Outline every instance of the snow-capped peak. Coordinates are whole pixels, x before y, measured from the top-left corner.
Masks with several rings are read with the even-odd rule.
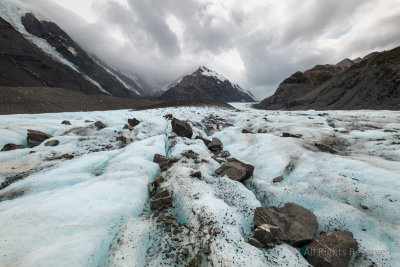
[[[207,76],[213,77],[221,81],[230,81],[227,78],[222,75],[218,74],[218,73],[207,68],[203,66],[200,66],[198,70],[199,71],[200,71],[202,75]]]

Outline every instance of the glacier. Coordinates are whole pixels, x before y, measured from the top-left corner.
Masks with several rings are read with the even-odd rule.
[[[397,266],[400,262],[400,111],[273,111],[255,110],[245,103],[232,103],[235,109],[212,107],[183,107],[151,109],[142,111],[126,110],[40,114],[0,115],[0,147],[8,143],[26,144],[26,129],[35,129],[52,135],[60,144],[54,147],[40,146],[0,153],[0,182],[23,173],[23,177],[0,190],[0,263],[4,266],[184,266],[198,255],[204,255],[203,266],[309,266],[299,250],[284,243],[267,249],[256,248],[246,241],[253,236],[253,214],[256,206],[281,206],[288,202],[294,202],[310,210],[316,215],[319,226],[318,231],[350,230],[359,244],[359,255],[351,262],[351,266]],[[152,161],[155,153],[178,159],[172,167],[162,174],[166,180],[161,184],[173,191],[173,205],[170,210],[177,218],[177,223],[183,232],[177,235],[178,241],[157,222],[157,213],[148,208],[148,184],[161,174],[159,166]],[[207,138],[218,137],[233,157],[255,166],[253,177],[242,184],[213,173],[220,165],[201,140],[194,136]],[[190,123],[194,132],[192,140],[174,135],[166,113]],[[330,145],[338,152],[334,154],[318,150],[314,143]],[[123,128],[129,118],[135,118],[141,122],[131,131]],[[200,162],[185,158],[181,153],[190,150],[199,154]],[[132,139],[132,143],[124,146],[115,138],[122,135]],[[44,160],[62,154],[74,155],[73,159]],[[102,121],[108,126],[100,130],[93,126],[94,121]],[[191,172],[201,170],[201,179],[190,177]],[[298,134],[302,138],[282,137],[283,133]],[[273,183],[273,179],[281,174],[285,179],[279,183]],[[72,125],[61,125],[62,120],[69,120]],[[186,256],[182,255],[183,248],[190,253]]]

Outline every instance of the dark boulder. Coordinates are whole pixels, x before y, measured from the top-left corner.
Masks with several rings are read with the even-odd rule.
[[[285,179],[284,178],[283,176],[279,176],[273,179],[273,183],[276,183],[281,182]]]
[[[242,162],[236,159],[232,158],[228,159],[229,162],[225,163],[219,168],[215,171],[217,174],[222,176],[227,175],[230,179],[242,182],[250,178],[253,174],[254,170],[254,166]]]
[[[28,145],[30,148],[35,147],[39,145],[44,141],[52,137],[52,136],[42,132],[34,130],[30,130],[28,129],[27,137],[27,141]]]
[[[163,116],[165,118],[171,120],[173,119],[173,115],[171,114],[167,114]]]
[[[250,131],[251,130],[244,128],[246,129],[242,129],[242,133],[247,134],[253,133]]]
[[[230,156],[230,152],[228,151],[222,151],[219,156],[223,158],[231,157]]]
[[[318,223],[315,215],[310,211],[299,205],[292,203],[286,203],[283,207],[279,208],[275,207],[262,207],[256,208],[254,215],[254,225],[256,226],[255,235],[258,240],[263,244],[267,244],[277,240],[284,241],[293,246],[300,247],[311,241],[316,233],[318,228]]]
[[[199,139],[203,141],[204,144],[208,147],[208,146],[211,141],[205,138],[198,136],[197,135],[195,139]]]
[[[301,138],[302,136],[303,135],[297,134],[293,134],[285,132],[284,132],[281,137],[288,137],[297,138]]]
[[[4,145],[1,151],[9,151],[19,149],[23,149],[26,147],[23,145],[18,145],[10,143],[5,145]]]
[[[53,146],[53,147],[58,145],[59,143],[59,141],[57,140],[49,140],[51,141],[47,141],[45,144],[45,146]]]
[[[140,121],[135,118],[131,119],[128,119],[128,124],[133,127],[138,126],[136,125],[140,124]]]
[[[218,153],[223,150],[223,145],[221,141],[217,138],[214,137],[210,143],[209,143],[207,147],[209,147],[207,148],[213,152]]]
[[[95,125],[98,129],[102,129],[107,127],[107,125],[106,125],[102,122],[101,121],[97,121],[96,123],[95,121]]]
[[[151,198],[149,200],[151,209],[154,210],[160,210],[166,207],[170,207],[172,205],[173,197],[172,199],[172,194],[165,188],[163,188]]]
[[[153,162],[157,163],[162,171],[166,171],[172,164],[176,162],[176,159],[169,158],[165,156],[159,154],[155,154],[153,160]]]
[[[191,173],[190,177],[191,176],[192,177],[199,178],[199,180],[202,176],[201,172],[199,171],[198,171]]]
[[[124,144],[130,144],[132,143],[132,139],[124,136],[118,136],[116,139],[116,141],[121,141],[123,145]]]
[[[262,248],[262,244],[255,238],[249,238],[248,241],[248,243],[258,248]]]
[[[357,240],[354,239],[352,233],[348,231],[333,231],[335,232],[323,233],[307,246],[306,253],[307,260],[314,266],[331,267],[347,267],[350,261],[352,256],[355,255],[358,249],[358,245]]]
[[[192,137],[193,133],[191,126],[187,123],[178,119],[174,118],[171,123],[173,132],[175,132],[178,136],[190,138]]]
[[[67,125],[71,125],[71,122],[67,120],[65,120],[61,122],[63,123],[61,124]]]

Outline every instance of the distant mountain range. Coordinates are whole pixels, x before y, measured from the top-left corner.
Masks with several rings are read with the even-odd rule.
[[[255,102],[256,98],[248,91],[246,91],[236,84],[231,83],[227,78],[201,65],[196,71],[191,74],[184,76],[173,83],[171,87],[162,94],[159,98],[161,100],[177,100],[200,99],[211,99],[224,102]]]
[[[259,104],[253,105],[257,108],[276,110],[286,109],[293,110],[315,109],[316,110],[340,109],[344,110],[365,109],[379,109],[400,110],[400,46],[392,50],[383,52],[374,52],[362,58],[358,58],[354,60],[346,59],[334,65],[318,65],[304,72],[297,72],[283,81],[279,86],[273,95],[265,99]]]

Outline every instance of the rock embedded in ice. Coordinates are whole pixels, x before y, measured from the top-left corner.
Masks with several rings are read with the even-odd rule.
[[[313,241],[307,246],[306,253],[307,260],[314,266],[319,266],[334,267],[338,266],[343,267],[347,267],[353,255],[357,253],[358,248],[358,244],[357,240],[353,238],[353,234],[348,231],[333,231],[335,232],[323,233],[320,235]]]
[[[173,115],[171,114],[167,114],[163,116],[165,118],[171,120],[173,119]]]
[[[223,158],[231,157],[229,156],[231,155],[229,151],[222,151],[219,156]]]
[[[196,172],[191,173],[190,177],[191,175],[191,177],[200,178],[202,177],[202,175],[200,171],[196,171]]]
[[[127,124],[125,124],[123,128],[123,129],[127,129],[131,131],[133,130],[133,127],[131,125]]]
[[[284,132],[281,137],[289,137],[296,138],[300,138],[303,136],[300,134],[293,134],[285,132]]]
[[[242,133],[247,134],[253,133],[250,131],[251,130],[244,128],[246,129],[242,129]]]
[[[19,145],[10,143],[5,145],[4,145],[1,151],[9,151],[19,149],[23,149],[26,147],[23,145]]]
[[[197,135],[195,139],[197,139],[202,140],[207,147],[209,146],[207,145],[209,145],[211,141],[205,138],[198,136]]]
[[[173,132],[174,132],[179,136],[184,137],[191,138],[193,134],[192,127],[187,123],[183,121],[174,118],[171,123]]]
[[[248,241],[248,243],[252,245],[253,246],[257,247],[258,248],[262,248],[262,244],[255,238],[249,238]]]
[[[160,210],[166,207],[170,207],[172,205],[173,197],[172,199],[172,194],[165,188],[163,188],[151,198],[149,199],[150,205],[152,210]]]
[[[219,138],[214,137],[211,142],[207,145],[208,149],[212,151],[213,152],[219,153],[223,148],[223,145]]]
[[[128,124],[133,127],[138,126],[136,125],[140,124],[140,121],[135,118],[131,119],[128,119]]]
[[[44,141],[52,137],[52,136],[42,132],[41,131],[31,130],[28,129],[27,138],[27,142],[29,147],[31,148],[35,147],[39,145]]]
[[[106,125],[102,122],[101,121],[97,121],[96,123],[95,121],[95,126],[100,129],[106,128],[108,126]]]
[[[71,125],[71,122],[67,120],[64,120],[64,122],[63,120],[61,124],[66,125]]]
[[[118,141],[120,141],[124,144],[131,144],[132,142],[133,141],[129,138],[124,136],[120,136],[115,139]]]
[[[283,176],[279,176],[273,179],[273,183],[276,183],[281,182],[285,179],[284,178]]]
[[[45,144],[45,146],[56,146],[60,143],[59,142],[58,140],[49,140],[51,141],[47,141]]]
[[[222,176],[227,175],[230,179],[242,182],[250,178],[253,174],[254,170],[254,166],[242,162],[234,158],[231,158],[227,160],[230,162],[225,163],[219,168],[215,171],[217,174]]]
[[[318,228],[318,223],[315,215],[310,211],[299,205],[292,203],[286,203],[283,207],[279,208],[275,207],[257,207],[254,214],[254,224],[260,232],[258,234],[257,238],[261,243],[266,244],[277,239],[286,242],[291,245],[296,247],[300,247],[311,241],[316,233]],[[264,236],[260,235],[264,232]]]
[[[159,154],[155,154],[153,160],[153,162],[157,163],[162,171],[166,171],[172,164],[176,162],[176,159],[169,158],[165,156]]]

